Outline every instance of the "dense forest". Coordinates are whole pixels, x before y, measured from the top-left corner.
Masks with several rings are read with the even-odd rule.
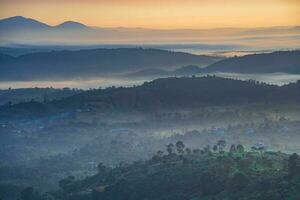
[[[98,110],[103,112],[110,111],[141,111],[165,109],[180,109],[193,108],[201,106],[246,104],[257,103],[293,103],[298,104],[300,101],[300,82],[295,83],[291,83],[287,85],[281,86],[270,85],[253,81],[242,81],[211,76],[205,77],[195,77],[167,78],[159,79],[149,82],[142,84],[144,85],[125,88],[123,87],[116,88],[112,87],[105,89],[95,89],[79,93],[61,100],[56,100],[44,103],[38,102],[34,100],[13,105],[4,106],[0,107],[0,119],[22,116],[23,118],[28,117],[38,117],[57,114],[59,113],[74,112],[78,109]]]
[[[49,101],[61,99],[82,92],[83,90],[78,89],[62,88],[64,89],[48,88],[25,88],[13,89],[9,88],[11,89],[0,90],[0,105],[5,105],[5,104],[9,105],[16,104],[21,102],[36,101],[40,102],[44,102],[44,103]]]
[[[300,195],[300,158],[298,154],[289,155],[284,153],[267,151],[263,146],[253,146],[250,151],[245,149],[243,145],[239,144],[229,144],[224,140],[220,140],[213,146],[208,145],[202,149],[192,149],[188,147],[181,141],[168,144],[165,149],[159,150],[151,159],[143,161],[137,161],[131,164],[121,163],[115,167],[107,167],[101,163],[98,164],[98,173],[81,180],[76,180],[74,176],[69,176],[59,181],[60,189],[42,194],[38,193],[31,187],[25,188],[20,194],[21,200],[35,200],[46,199],[69,200],[142,200],[150,199],[163,200],[198,200],[202,199],[209,200],[264,200],[268,199],[277,200],[298,200]]]

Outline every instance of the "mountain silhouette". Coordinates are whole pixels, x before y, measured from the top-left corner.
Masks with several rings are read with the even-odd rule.
[[[0,20],[0,44],[10,45],[13,44],[63,44],[67,43],[78,44],[113,43],[123,44],[147,42],[148,43],[156,43],[160,41],[168,42],[189,41],[200,41],[203,43],[208,43],[212,39],[216,42],[224,43],[226,41],[231,45],[242,45],[243,42],[250,41],[259,40],[276,42],[275,38],[279,36],[283,39],[288,40],[293,47],[298,45],[291,42],[296,40],[300,32],[299,27],[272,27],[247,29],[245,28],[232,28],[202,29],[172,29],[168,30],[162,29],[130,28],[119,27],[115,28],[108,28],[92,27],[73,21],[67,21],[55,26],[51,26],[33,19],[20,16],[16,16]],[[292,48],[290,44],[287,48]],[[234,38],[237,40],[232,40]]]
[[[25,54],[17,57],[9,56],[4,54],[0,55],[0,80],[30,80],[39,79],[43,80],[48,79],[55,79],[76,78],[81,77],[85,78],[96,77],[103,75],[118,73],[125,73],[154,68],[158,68],[172,70],[185,65],[195,65],[204,66],[220,60],[222,58],[177,52],[154,49],[132,48],[119,48],[117,49],[98,49],[71,51],[67,50],[61,51],[42,52]]]
[[[65,22],[64,22],[56,26],[55,28],[64,29],[76,29],[74,30],[79,29],[88,29],[90,28],[85,25],[84,24],[72,21],[67,21]]]
[[[223,72],[246,73],[274,73],[278,72],[291,73],[300,74],[300,51],[279,51],[281,52],[276,52],[265,54],[258,54],[248,55],[240,57],[235,57],[222,60],[211,65],[204,69],[205,72]]]
[[[0,28],[1,32],[17,31],[22,29],[23,30],[42,30],[50,28],[50,26],[46,24],[33,19],[27,18],[20,16],[16,16],[14,17],[8,18],[0,20]]]

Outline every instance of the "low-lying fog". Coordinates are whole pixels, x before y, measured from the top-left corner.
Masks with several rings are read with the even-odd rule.
[[[150,77],[130,78],[102,77],[97,78],[89,79],[78,79],[59,81],[8,81],[0,82],[0,89],[15,88],[23,88],[44,87],[65,88],[63,87],[84,89],[95,88],[100,88],[98,87],[104,88],[114,86],[119,87],[117,86],[122,86],[126,87],[135,85],[139,85],[146,81],[150,81],[161,77]],[[243,80],[254,80],[271,84],[282,85],[286,84],[300,80],[300,74],[273,73],[267,74],[250,74],[228,73],[224,73],[219,72],[215,73],[212,73],[208,75],[214,75],[227,78],[231,78]],[[196,76],[205,76],[209,74],[200,74]]]

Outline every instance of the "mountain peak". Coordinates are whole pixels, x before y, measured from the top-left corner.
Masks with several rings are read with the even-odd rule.
[[[25,20],[29,19],[22,16],[12,16],[14,17],[10,17],[3,20]]]
[[[71,27],[71,29],[75,28],[79,28],[84,29],[88,28],[87,26],[81,23],[73,21],[66,21],[62,23],[55,27],[60,28],[66,28],[70,29]]]
[[[22,16],[15,16],[11,17],[3,19],[0,20],[0,24],[1,26],[5,26],[5,29],[14,28],[18,28],[16,27],[22,28],[26,27],[31,28],[44,28],[49,27],[47,24],[40,22],[36,20],[30,18],[26,18]]]

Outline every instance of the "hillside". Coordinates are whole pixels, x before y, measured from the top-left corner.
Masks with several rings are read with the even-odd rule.
[[[300,74],[300,51],[282,51],[266,54],[260,54],[248,55],[240,57],[229,58],[215,63],[211,65],[204,69],[204,72],[223,72],[246,73],[272,73],[281,72],[295,74]]]
[[[300,101],[300,81],[283,86],[268,85],[264,83],[258,83],[254,81],[243,81],[210,76],[199,78],[195,77],[189,78],[185,77],[181,78],[164,78],[155,80],[151,82],[147,82],[140,86],[125,88],[122,87],[118,88],[97,89],[83,92],[73,96],[68,97],[64,99],[50,102],[45,104],[36,102],[28,102],[19,104],[12,106],[4,106],[0,107],[0,118],[19,116],[34,116],[38,113],[38,116],[46,116],[50,113],[65,112],[73,111],[80,108],[81,109],[97,110],[103,112],[119,111],[123,112],[130,111],[155,111],[163,109],[174,109],[178,110],[183,109],[191,109],[203,106],[214,105],[238,105],[258,103],[294,103],[298,104]]]
[[[13,104],[34,100],[40,102],[50,101],[65,98],[81,92],[83,91],[79,90],[78,90],[66,88],[62,89],[46,88],[24,88],[22,89],[14,89],[0,90],[0,105],[9,104]]]
[[[27,54],[16,57],[9,56],[1,54],[0,59],[1,66],[0,67],[0,80],[18,80],[51,79],[66,79],[83,77],[84,78],[89,77],[89,78],[107,74],[126,72],[131,72],[151,68],[156,68],[173,69],[180,66],[193,64],[202,66],[207,65],[219,60],[220,58],[215,57],[195,55],[186,53],[176,52],[154,49],[130,48],[121,48],[117,49],[100,49],[71,51],[57,51],[34,53]]]
[[[242,145],[236,145],[226,146],[226,141],[219,140],[212,150],[209,146],[203,149],[191,149],[187,147],[180,140],[175,144],[169,144],[165,151],[160,151],[149,160],[145,161],[138,161],[132,164],[121,164],[114,168],[106,167],[100,163],[98,166],[98,174],[77,182],[73,176],[66,177],[59,182],[61,190],[48,194],[56,199],[65,200],[79,200],[83,199],[100,200],[139,200],[143,199],[156,200],[198,200],[202,199],[209,200],[222,199],[267,200],[265,199],[280,200],[287,199],[298,200],[300,188],[300,159],[297,154],[289,155],[278,152],[267,152],[263,149],[250,152],[246,151]]]
[[[95,90],[89,91],[67,98],[57,104],[63,103],[65,106],[70,105],[90,105],[97,104],[98,108],[104,109],[123,110],[140,110],[173,109],[190,108],[208,105],[228,105],[252,103],[283,102],[300,102],[300,82],[290,84],[282,87],[260,83],[253,81],[242,81],[211,76],[199,77],[165,78],[157,79],[153,81],[144,83],[143,85],[129,88],[110,88],[103,90]]]

